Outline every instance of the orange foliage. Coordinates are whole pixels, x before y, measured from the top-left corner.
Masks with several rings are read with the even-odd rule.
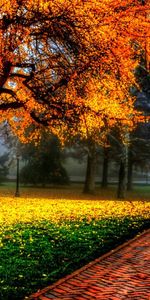
[[[135,83],[134,70],[139,63],[139,57],[146,48],[146,58],[150,58],[150,46],[149,42],[150,22],[149,16],[150,12],[150,2],[146,0],[144,6],[140,0],[86,0],[14,0],[12,5],[12,0],[0,0],[0,109],[2,113],[0,119],[2,123],[6,118],[15,132],[25,141],[24,131],[29,125],[34,124],[36,128],[36,133],[34,137],[38,137],[38,131],[43,124],[49,130],[60,137],[63,142],[68,136],[77,134],[86,139],[93,136],[97,143],[103,142],[108,131],[118,124],[129,130],[133,129],[134,119],[138,120],[138,115],[134,108],[134,102],[129,93],[129,87]],[[33,134],[29,137],[33,139]]]

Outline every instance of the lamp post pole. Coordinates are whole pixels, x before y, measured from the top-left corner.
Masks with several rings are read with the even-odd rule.
[[[16,158],[17,162],[16,177],[16,188],[15,197],[19,197],[20,196],[19,187],[19,156],[17,153]]]

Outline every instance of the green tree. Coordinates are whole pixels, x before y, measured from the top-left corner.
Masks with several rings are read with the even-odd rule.
[[[4,154],[0,156],[0,183],[4,182],[7,178],[8,172],[8,168],[7,164],[8,160],[8,155],[9,154],[5,153]]]
[[[59,141],[56,137],[52,136],[49,139],[43,136],[39,144],[36,147],[33,143],[26,145],[22,145],[21,153],[22,157],[25,162],[25,164],[20,173],[20,178],[23,183],[28,184],[40,184],[44,186],[51,183],[56,184],[69,184],[69,179],[66,171],[62,164],[62,159],[63,159]]]

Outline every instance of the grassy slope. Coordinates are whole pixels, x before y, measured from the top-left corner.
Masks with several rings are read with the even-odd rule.
[[[8,188],[1,187],[0,199],[1,203],[0,221],[1,225],[0,240],[1,249],[0,254],[0,260],[2,263],[0,269],[0,278],[1,288],[0,299],[6,300],[11,299],[23,299],[25,295],[32,293],[34,291],[55,281],[59,278],[71,272],[82,265],[106,252],[144,229],[150,227],[149,214],[150,207],[149,196],[149,190],[141,187],[133,193],[128,195],[127,201],[116,201],[113,187],[106,191],[98,191],[97,195],[93,196],[86,196],[81,193],[81,188],[77,186],[75,189],[70,188],[60,189],[21,189],[22,198],[13,198],[13,186]]]

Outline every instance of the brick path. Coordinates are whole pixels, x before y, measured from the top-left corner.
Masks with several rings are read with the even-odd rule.
[[[134,239],[117,248],[113,251],[111,251],[70,275],[60,280],[54,284],[29,297],[29,299],[36,300],[51,300],[49,299],[58,300],[91,300],[97,299],[106,300],[104,299],[113,300],[127,299],[138,300],[150,300],[150,230],[148,230]]]

